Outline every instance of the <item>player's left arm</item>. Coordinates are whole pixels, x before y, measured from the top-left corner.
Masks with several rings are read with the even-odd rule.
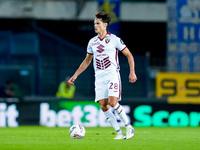
[[[127,47],[121,52],[127,57],[130,69],[129,80],[129,82],[134,83],[137,79],[137,77],[135,73],[135,64],[133,56]]]

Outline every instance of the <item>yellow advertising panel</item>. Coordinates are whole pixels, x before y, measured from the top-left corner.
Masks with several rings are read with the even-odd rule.
[[[199,104],[200,102],[200,74],[196,73],[167,73],[161,72],[157,74],[156,81],[156,97],[158,98],[165,97],[167,98],[169,103],[190,103]]]

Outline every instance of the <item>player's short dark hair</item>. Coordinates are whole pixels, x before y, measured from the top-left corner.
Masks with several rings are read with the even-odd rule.
[[[96,12],[95,16],[97,17],[95,18],[102,19],[102,22],[110,24],[109,23],[111,22],[112,18],[112,16],[110,14],[103,11],[99,11],[97,12]]]

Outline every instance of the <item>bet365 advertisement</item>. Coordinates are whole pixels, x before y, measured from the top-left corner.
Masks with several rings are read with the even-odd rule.
[[[198,73],[172,73],[160,72],[157,74],[156,81],[156,95],[159,99],[161,97],[165,97],[167,98],[169,103],[185,103],[196,104],[200,104],[200,74]]]
[[[80,123],[87,127],[107,127],[111,125],[105,120],[104,114],[101,110],[99,104],[89,101],[55,101],[53,102],[36,102],[10,103],[0,103],[0,127],[17,127],[21,125],[40,125],[48,127],[68,127],[73,124]],[[200,104],[192,105],[194,104],[170,104],[162,102],[158,103],[139,102],[139,99],[138,102],[123,102],[122,104],[129,119],[132,125],[136,127],[187,127],[198,127],[200,124]],[[124,126],[124,125],[119,116],[113,111],[115,115],[120,126]]]

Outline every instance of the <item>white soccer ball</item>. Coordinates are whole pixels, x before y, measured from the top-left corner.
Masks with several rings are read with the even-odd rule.
[[[70,127],[69,134],[71,138],[76,139],[82,139],[85,135],[86,132],[84,127],[80,124],[76,124],[74,125],[73,125]]]

